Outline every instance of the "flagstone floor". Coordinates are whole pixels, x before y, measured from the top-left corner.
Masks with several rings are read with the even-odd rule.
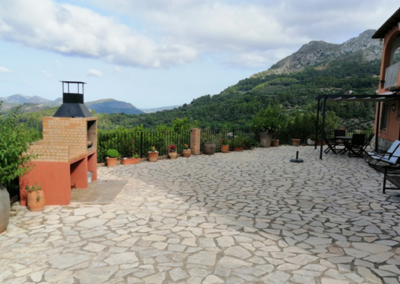
[[[0,236],[0,283],[198,283],[319,283],[326,284],[365,283],[400,283],[400,192],[382,193],[382,175],[369,168],[362,159],[327,154],[319,161],[319,152],[310,147],[282,146],[278,148],[260,148],[250,151],[164,160],[153,163],[145,162],[135,165],[99,168],[99,179],[128,180],[127,184],[111,204],[91,204],[75,202],[68,206],[47,206],[44,212],[29,212],[26,208],[14,206],[8,230]],[[302,164],[290,163],[297,149],[304,160]]]

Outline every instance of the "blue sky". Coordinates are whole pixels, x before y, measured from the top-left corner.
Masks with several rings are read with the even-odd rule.
[[[266,0],[106,0],[75,0],[65,1],[43,0],[0,0],[0,97],[18,94],[55,99],[61,96],[61,80],[83,81],[89,84],[85,88],[85,101],[112,98],[129,102],[140,108],[149,108],[190,103],[193,99],[206,94],[217,94],[227,87],[258,72],[266,70],[274,63],[296,51],[311,40],[322,40],[333,43],[341,43],[369,29],[378,29],[400,5],[396,0],[371,1],[337,0],[311,0],[307,1],[289,0],[272,1]]]

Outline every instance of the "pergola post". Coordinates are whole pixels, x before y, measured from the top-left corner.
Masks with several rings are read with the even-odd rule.
[[[378,102],[378,107],[376,121],[375,138],[375,152],[379,151],[378,150],[379,144],[379,131],[380,125],[381,107],[381,102]]]
[[[327,97],[325,96],[323,101],[322,110],[322,116],[321,133],[321,139],[320,144],[321,142],[320,149],[320,158],[322,161],[323,149],[323,143],[325,135],[324,126],[325,126],[326,110],[326,105]]]
[[[317,113],[316,124],[316,128],[315,143],[315,148],[313,149],[317,149],[318,133],[319,116],[320,108],[320,99],[318,99]]]

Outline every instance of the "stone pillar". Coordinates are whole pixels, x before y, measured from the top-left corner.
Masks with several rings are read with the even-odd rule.
[[[200,145],[201,137],[200,139],[201,129],[196,128],[192,128],[194,129],[191,129],[190,142],[190,147],[192,155],[200,155]]]

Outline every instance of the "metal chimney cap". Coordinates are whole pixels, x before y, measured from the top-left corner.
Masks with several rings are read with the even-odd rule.
[[[63,97],[63,103],[54,115],[53,117],[69,117],[73,118],[78,117],[92,117],[91,113],[87,108],[84,103],[84,86],[85,82],[75,81],[62,81]],[[70,92],[70,84],[76,84],[75,86],[78,92]],[[64,90],[64,84],[68,85],[67,86],[67,90]]]
[[[66,83],[70,83],[83,84],[87,84],[85,82],[77,81],[61,81],[59,82]]]

